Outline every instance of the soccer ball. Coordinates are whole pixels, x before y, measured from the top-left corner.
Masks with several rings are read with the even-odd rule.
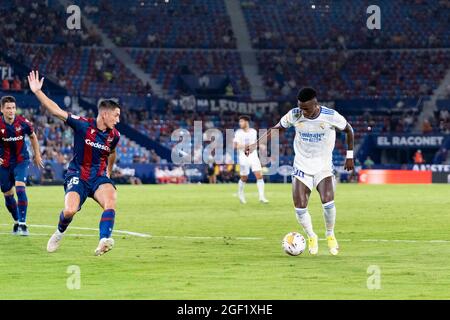
[[[306,247],[306,242],[304,237],[300,234],[296,232],[289,232],[284,238],[282,242],[282,247],[285,253],[292,256],[296,256],[302,254]]]

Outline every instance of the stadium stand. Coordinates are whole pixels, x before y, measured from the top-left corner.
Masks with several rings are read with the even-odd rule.
[[[332,6],[332,0],[321,0],[312,2],[306,1],[280,0],[267,1],[263,0],[240,0],[255,48],[264,49],[325,49],[332,47],[344,47],[348,49],[375,48],[417,48],[450,47],[450,42],[448,13],[450,5],[447,1],[438,0],[434,1],[417,0],[413,1],[406,0],[394,1],[385,0],[377,1],[383,20],[390,22],[382,25],[382,32],[373,33],[365,25],[365,17],[359,14],[366,12],[366,8],[373,3],[366,0],[349,0],[339,3],[339,6]]]
[[[167,51],[163,50],[147,50],[131,49],[128,51],[138,65],[160,83],[167,92],[172,95],[180,92],[179,79],[179,75],[187,75],[192,74],[199,77],[204,74],[225,76],[230,82],[233,89],[233,96],[239,96],[244,98],[248,98],[250,93],[249,84],[244,74],[239,53],[232,51],[224,51],[216,50],[212,51],[186,50]]]
[[[134,95],[143,95],[147,93],[145,85],[139,79],[114,57],[108,49],[85,47],[79,48],[75,47],[69,43],[68,45],[49,45],[17,44],[14,46],[16,59],[20,62],[32,68],[36,68],[48,77],[55,79],[61,87],[65,87],[74,95],[80,95],[90,97],[104,97]]]
[[[163,4],[156,2],[133,1],[101,0],[87,1],[80,1],[85,9],[96,24],[112,38],[115,44],[128,47],[173,48],[235,48],[235,40],[231,26],[230,20],[226,12],[223,0],[185,0],[173,1]],[[124,16],[123,12],[130,12]],[[117,21],[122,21],[118,25]]]
[[[62,44],[71,43],[76,47],[83,45],[97,46],[101,44],[101,39],[99,35],[88,28],[83,27],[79,30],[72,31],[66,28],[61,28],[61,26],[65,26],[67,17],[65,10],[59,10],[54,6],[50,6],[48,1],[44,0],[12,0],[8,1],[1,1],[0,6],[0,19],[6,23],[0,24],[0,34],[4,41],[2,45],[10,46],[16,43]]]
[[[299,85],[307,78],[310,85],[316,87],[321,94],[322,100],[339,99],[381,97],[398,99],[412,97],[429,96],[442,80],[450,66],[450,51],[440,51],[347,51],[323,52],[262,52],[258,54],[259,66],[263,75],[266,91],[269,97],[276,98],[288,96],[293,99]]]

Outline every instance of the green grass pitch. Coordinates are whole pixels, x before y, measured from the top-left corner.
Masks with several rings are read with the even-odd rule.
[[[292,205],[290,185],[265,185],[270,204],[264,205],[257,202],[255,184],[249,184],[246,189],[248,205],[241,205],[234,194],[237,185],[206,185],[120,186],[115,229],[150,234],[151,238],[115,233],[116,247],[103,257],[94,257],[93,252],[98,242],[98,231],[70,228],[58,252],[49,255],[45,250],[48,237],[55,230],[44,226],[55,226],[63,203],[63,187],[28,187],[29,207],[28,221],[32,235],[28,237],[10,236],[11,218],[5,207],[0,212],[0,299],[433,299],[450,299],[450,189],[449,185],[396,185],[386,186],[338,185],[336,198],[337,212],[336,237],[340,240],[341,254],[335,257],[329,255],[324,241],[320,241],[319,255],[314,257],[306,252],[296,257],[285,255],[281,249],[281,239],[288,231],[299,230]],[[92,200],[88,200],[82,211],[75,217],[72,227],[97,228],[101,210]],[[324,225],[318,194],[313,192],[310,209],[316,232],[323,237]],[[68,267],[73,265],[80,267],[81,286],[79,290],[67,289]],[[380,271],[380,289],[368,290],[367,283],[369,266],[377,266]]]

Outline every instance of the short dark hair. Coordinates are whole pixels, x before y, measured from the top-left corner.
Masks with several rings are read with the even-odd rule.
[[[313,88],[309,87],[303,87],[299,92],[297,97],[300,102],[305,102],[313,99],[316,98],[316,92]]]
[[[239,120],[243,119],[244,120],[248,122],[250,122],[250,116],[246,115],[241,115],[240,117],[239,115]]]
[[[114,110],[117,108],[121,109],[120,108],[120,105],[115,101],[111,99],[105,99],[100,102],[98,106],[98,110],[106,109],[109,110]]]
[[[6,103],[16,103],[16,99],[12,96],[3,96],[1,99],[1,107],[3,108]]]

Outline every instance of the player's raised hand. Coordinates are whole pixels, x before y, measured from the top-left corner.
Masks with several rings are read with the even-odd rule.
[[[354,169],[354,159],[350,158],[348,158],[345,160],[344,169],[348,171],[353,171]]]
[[[37,71],[31,71],[28,76],[28,81],[30,88],[33,93],[35,93],[41,89],[43,85],[44,78],[43,77],[40,81],[39,78],[39,72]]]

